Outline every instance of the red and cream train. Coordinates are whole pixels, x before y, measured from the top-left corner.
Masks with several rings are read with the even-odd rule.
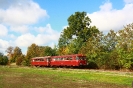
[[[35,57],[31,59],[31,65],[34,66],[45,66],[49,67],[56,66],[63,66],[61,67],[66,66],[77,67],[82,66],[86,66],[87,65],[86,56],[85,56],[81,54],[76,54],[72,55],[68,55],[56,56],[51,56],[39,57]]]

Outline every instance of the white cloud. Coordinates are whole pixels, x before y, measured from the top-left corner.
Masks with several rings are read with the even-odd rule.
[[[111,29],[116,30],[116,31],[121,29],[124,26],[133,22],[133,15],[132,17],[133,9],[133,3],[127,4],[125,4],[124,8],[120,10],[113,9],[112,7],[112,3],[108,2],[104,3],[104,4],[100,6],[100,10],[92,13],[88,13],[88,15],[92,21],[92,24],[90,25],[94,25],[99,28],[100,31],[109,31]],[[128,2],[128,0],[124,0],[127,2]]]
[[[102,5],[99,7],[101,11],[110,11],[112,8],[112,4],[108,2],[109,3],[104,3],[106,4]]]
[[[40,33],[51,33],[55,30],[52,29],[50,24],[48,24],[44,27],[35,27],[35,30],[39,32]]]
[[[50,24],[47,24],[46,27],[39,27],[37,28],[36,26],[35,30],[39,32],[36,36],[30,33],[24,34],[18,37],[15,42],[16,42],[16,45],[22,47],[27,47],[31,45],[33,43],[37,44],[38,45],[45,45],[43,46],[47,45],[52,42],[57,42],[60,34],[59,32],[55,31],[51,28]]]
[[[48,17],[48,15],[46,11],[47,10],[45,10],[41,8],[40,7],[39,5],[31,0],[10,0],[12,1],[6,0],[1,0],[0,3],[1,7],[0,5],[0,23],[6,25],[10,27],[11,31],[17,32],[24,33],[28,32],[29,28],[27,27],[30,25],[32,25],[36,23],[40,20],[44,19]]]
[[[48,16],[46,10],[41,9],[38,4],[31,1],[25,0],[25,2],[20,2],[10,5],[9,8],[5,9],[0,9],[0,14],[1,14],[0,16],[1,22],[5,23],[9,25],[18,25],[31,24],[35,23],[41,18],[46,17]]]
[[[11,26],[11,28],[10,28],[12,31],[24,33],[28,32],[28,28],[29,30],[28,26],[24,25],[18,26],[20,25],[16,26]]]
[[[8,42],[4,40],[0,39],[0,52],[3,52],[3,54],[9,45],[9,42]]]
[[[124,0],[124,1],[126,4],[133,3],[133,0]]]
[[[38,21],[43,20],[48,17],[46,10],[42,9],[39,5],[32,0],[0,0],[0,37],[4,38],[5,39],[0,39],[0,52],[5,52],[6,48],[10,46],[17,46],[21,48],[22,49],[24,49],[31,45],[32,43],[43,44],[45,43],[40,41],[45,41],[43,40],[39,40],[39,38],[41,38],[45,36],[45,35],[40,34],[34,35],[35,30],[31,31],[30,31],[34,24],[40,22]],[[29,32],[31,33],[28,33]]]
[[[18,37],[15,42],[17,46],[22,47],[27,47],[34,42],[35,36],[29,33],[25,34],[24,34]]]
[[[7,30],[6,26],[2,25],[1,23],[0,26],[0,36],[6,36],[8,34],[8,30]]]
[[[37,28],[36,26],[35,30],[39,32],[40,34],[39,33],[36,37],[36,41],[35,39],[36,43],[43,45],[41,44],[46,44],[50,42],[57,42],[59,38],[60,34],[60,32],[58,32],[52,29],[50,24],[48,24],[44,27],[39,27]]]

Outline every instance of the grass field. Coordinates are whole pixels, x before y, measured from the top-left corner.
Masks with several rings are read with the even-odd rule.
[[[69,69],[51,68],[35,68],[29,67],[5,66],[0,66],[0,88],[132,88],[133,77],[133,73],[131,72],[127,72],[109,71],[89,70],[77,69]]]

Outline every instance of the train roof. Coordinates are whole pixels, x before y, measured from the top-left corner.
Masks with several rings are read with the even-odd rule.
[[[52,57],[65,57],[76,56],[86,56],[82,54],[72,54],[70,55],[66,55],[54,56]]]
[[[33,57],[32,59],[44,58],[57,57],[65,57],[78,56],[86,56],[82,54],[72,54],[70,55],[64,55],[54,56],[50,56],[38,57]]]
[[[32,59],[44,58],[50,58],[52,56],[46,56],[42,57],[33,57]]]

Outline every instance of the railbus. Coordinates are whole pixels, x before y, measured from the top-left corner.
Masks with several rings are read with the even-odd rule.
[[[51,57],[51,61],[50,65],[53,66],[73,66],[71,67],[78,66],[83,66],[87,65],[86,56],[85,56],[81,54],[76,54],[72,55],[68,55],[58,56],[53,56]]]
[[[37,66],[35,67],[40,66],[50,66],[50,60],[51,56],[46,56],[44,57],[35,57],[31,59],[31,65],[33,66]]]
[[[86,56],[85,56],[82,54],[72,54],[74,55],[69,55],[55,56],[51,56],[39,57],[35,57],[31,59],[31,65],[34,66],[51,66],[49,67],[57,66],[58,68],[58,66],[62,67],[66,66],[64,67],[71,67],[69,66],[73,67],[86,66],[87,64]]]

